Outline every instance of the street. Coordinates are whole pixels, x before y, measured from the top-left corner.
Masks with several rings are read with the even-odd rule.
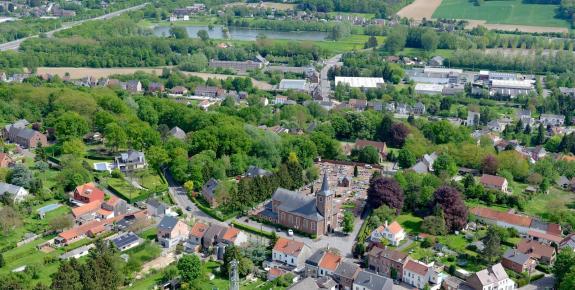
[[[329,69],[337,65],[342,65],[342,63],[340,62],[342,55],[338,54],[329,59],[325,61],[325,64],[320,73],[320,83],[321,95],[323,99],[324,100],[328,100],[330,98],[331,90],[330,82],[328,78],[328,75]]]
[[[71,28],[79,25],[87,21],[94,20],[100,20],[109,19],[122,14],[129,11],[136,10],[142,8],[149,3],[145,3],[139,5],[120,10],[103,15],[94,18],[83,20],[73,22],[65,23],[59,28],[45,33],[48,37],[52,37],[56,32]],[[22,42],[28,39],[34,38],[40,35],[34,35],[9,42],[0,44],[0,51],[14,50],[18,50]]]

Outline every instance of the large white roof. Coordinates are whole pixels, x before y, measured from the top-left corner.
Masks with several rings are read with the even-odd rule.
[[[512,88],[523,89],[532,89],[533,87],[533,81],[531,80],[501,80],[493,79],[495,80],[491,80],[492,87]]]
[[[444,74],[455,73],[462,74],[463,72],[463,70],[461,69],[443,68],[429,67],[425,67],[424,69],[424,73],[437,73]]]
[[[337,85],[340,83],[346,84],[354,88],[376,88],[384,84],[384,82],[383,78],[369,77],[335,77],[335,84]]]
[[[418,92],[422,92],[420,91],[427,92],[433,92],[442,93],[443,89],[446,86],[439,84],[433,84],[421,83],[417,83],[415,87],[415,91]]]

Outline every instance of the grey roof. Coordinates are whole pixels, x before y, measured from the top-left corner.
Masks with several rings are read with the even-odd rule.
[[[246,176],[251,177],[259,177],[272,175],[270,174],[272,173],[264,169],[254,166],[249,166],[246,172]]]
[[[393,281],[389,278],[384,277],[370,272],[364,271],[359,272],[359,273],[354,281],[354,285],[358,285],[364,287],[368,289],[379,290],[391,290],[393,287]]]
[[[161,230],[171,230],[174,228],[178,221],[178,219],[174,217],[170,216],[164,216],[160,223],[158,225],[158,229]]]
[[[132,150],[128,150],[128,152],[122,153],[121,152],[120,156],[123,162],[136,163],[137,163],[144,159],[144,153],[139,151]]]
[[[568,185],[570,184],[570,180],[565,176],[561,176],[556,179],[556,181],[557,185],[561,186]]]
[[[12,194],[14,195],[23,188],[22,187],[11,184],[5,183],[0,182],[0,196],[7,192]]]
[[[286,289],[291,290],[315,290],[332,289],[335,285],[336,287],[335,283],[330,282],[331,279],[318,279],[317,282],[314,278],[308,277],[307,277],[295,284]]]
[[[172,128],[169,132],[170,135],[178,139],[183,140],[186,138],[186,133],[180,128],[176,126],[177,127]]]
[[[298,215],[309,219],[316,220],[323,220],[323,216],[318,212],[316,205],[316,199],[313,197],[309,197],[299,193],[282,188],[277,188],[272,197],[272,200],[280,202],[279,208],[283,211]]]
[[[325,172],[324,174],[321,190],[316,194],[324,196],[329,196],[333,194],[329,187],[329,181],[327,176],[327,172]]]
[[[135,234],[133,232],[129,232],[127,233],[119,236],[113,239],[112,241],[116,247],[117,248],[121,248],[127,245],[129,245],[139,241],[140,238]]]
[[[159,208],[163,206],[165,209],[166,205],[165,204],[161,202],[154,198],[149,198],[146,202],[147,205],[155,208]]]
[[[353,279],[357,272],[360,268],[358,264],[353,263],[349,261],[343,261],[343,262],[339,264],[334,274],[337,276]]]
[[[219,183],[216,179],[212,178],[202,187],[202,194],[203,196],[207,196],[214,197],[214,192]]]
[[[5,130],[8,131],[11,129],[9,128],[24,128],[30,124],[26,119],[20,119],[11,124],[9,124],[5,126]]]
[[[95,248],[95,245],[93,244],[88,244],[90,245],[83,246],[60,255],[60,259],[65,260],[70,258],[78,254],[88,251],[93,248]]]
[[[489,285],[506,279],[509,278],[503,267],[500,263],[498,263],[488,268],[475,273],[475,274],[482,285]]]
[[[305,263],[314,266],[318,266],[325,253],[325,250],[321,249],[317,251],[305,261]]]
[[[228,230],[225,226],[217,225],[213,225],[209,226],[207,230],[205,232],[203,238],[203,247],[207,248],[213,245],[218,239],[221,236]]]
[[[277,87],[281,90],[287,90],[291,89],[296,90],[306,90],[307,88],[307,81],[305,80],[297,80],[283,79],[282,81],[281,79],[279,86]]]
[[[16,134],[16,136],[29,140],[30,139],[38,132],[34,130],[29,128],[19,128],[13,127],[12,129],[18,130]]]
[[[424,162],[420,161],[410,168],[410,169],[416,172],[417,173],[423,174],[424,173],[429,173],[427,165]]]

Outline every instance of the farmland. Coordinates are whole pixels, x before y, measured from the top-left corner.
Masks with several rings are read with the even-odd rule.
[[[433,14],[433,18],[471,19],[476,20],[484,20],[487,24],[524,25],[528,26],[557,27],[568,28],[569,25],[567,21],[555,17],[555,12],[558,7],[557,5],[531,4],[526,4],[521,0],[499,1],[486,1],[480,6],[476,6],[472,1],[464,0],[443,0],[441,4]]]

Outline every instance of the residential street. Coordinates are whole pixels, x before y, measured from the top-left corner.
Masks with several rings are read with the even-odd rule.
[[[321,95],[324,100],[326,100],[330,98],[331,93],[331,89],[330,82],[328,78],[328,73],[329,69],[337,65],[343,65],[340,61],[342,56],[341,54],[338,54],[329,59],[325,61],[325,64],[320,73],[320,77]]]

